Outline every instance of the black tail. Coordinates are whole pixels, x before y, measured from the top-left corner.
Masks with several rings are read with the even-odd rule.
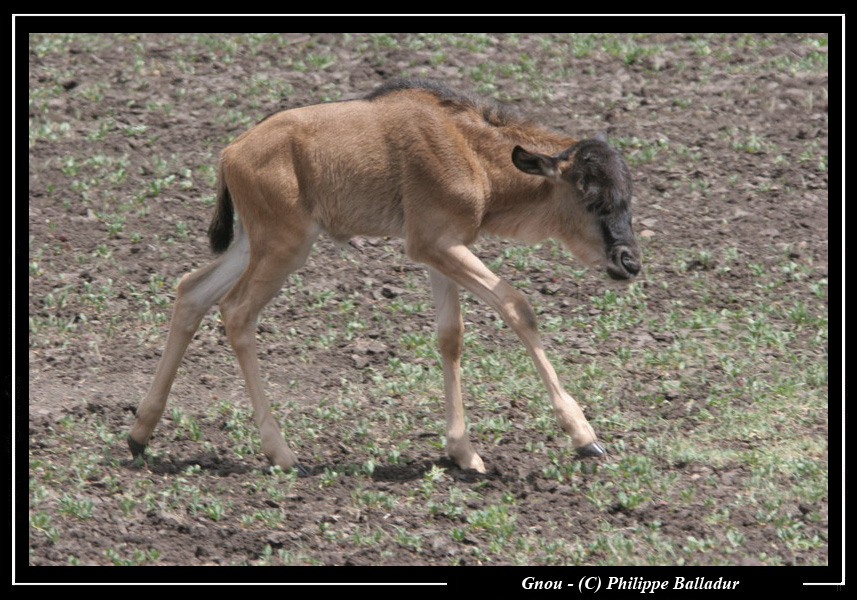
[[[208,232],[210,246],[214,253],[219,254],[223,253],[229,246],[233,237],[234,209],[231,195],[223,177],[222,168],[218,175],[218,187],[215,211],[212,217]]]

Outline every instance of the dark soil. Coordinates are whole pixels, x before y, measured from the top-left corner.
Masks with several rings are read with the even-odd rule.
[[[45,297],[64,288],[95,295],[90,313],[78,306],[51,308],[59,321],[77,324],[73,336],[48,330],[29,344],[29,461],[63,461],[63,442],[105,425],[114,478],[88,482],[87,496],[95,505],[93,517],[52,521],[62,532],[57,541],[31,531],[29,563],[33,565],[66,564],[73,555],[83,564],[111,564],[110,548],[132,560],[131,548],[157,552],[152,564],[209,565],[257,563],[266,552],[300,548],[300,564],[363,565],[426,565],[479,564],[464,548],[480,543],[477,539],[456,540],[402,504],[389,513],[375,506],[358,515],[350,509],[355,483],[346,473],[330,485],[321,485],[327,469],[368,459],[323,430],[301,444],[311,472],[276,500],[247,490],[261,480],[277,483],[260,454],[237,455],[230,451],[229,416],[212,417],[211,402],[226,398],[242,408],[252,429],[242,382],[222,329],[210,320],[189,348],[153,442],[155,456],[147,467],[132,463],[123,446],[133,411],[148,387],[166,338],[165,322],[148,337],[126,282],[147,293],[154,278],[167,282],[155,292],[173,297],[172,281],[211,260],[206,237],[214,189],[210,173],[219,149],[266,113],[321,101],[359,97],[393,76],[422,73],[467,90],[478,86],[473,67],[489,62],[517,64],[524,53],[537,60],[546,52],[535,36],[468,49],[450,47],[439,63],[428,49],[357,50],[332,34],[288,34],[282,47],[196,55],[189,72],[180,37],[140,34],[138,44],[69,45],[65,51],[29,54],[30,90],[48,83],[63,88],[49,103],[49,112],[71,129],[57,141],[36,140],[29,149],[29,233],[31,249],[50,246],[52,253],[41,257],[42,272],[29,278],[29,315],[46,316]],[[550,83],[551,97],[530,97],[527,83],[498,70],[491,84],[521,111],[568,134],[584,138],[604,129],[610,138],[663,144],[655,159],[634,161],[635,223],[648,263],[659,283],[646,288],[650,313],[669,313],[678,297],[686,309],[753,294],[757,283],[749,264],[778,269],[786,253],[817,281],[828,277],[828,173],[799,158],[809,147],[826,160],[828,145],[827,71],[764,69],[763,64],[806,54],[805,36],[771,36],[748,52],[717,53],[719,46],[739,48],[744,36],[719,37],[712,54],[703,54],[690,36],[661,34],[644,40],[665,46],[663,52],[627,58],[600,49],[567,58],[568,80]],[[309,423],[319,402],[345,385],[373,387],[372,377],[392,358],[439,369],[435,362],[411,356],[401,335],[433,329],[429,291],[411,290],[409,281],[421,267],[408,261],[398,240],[362,240],[362,250],[347,252],[322,238],[301,274],[303,287],[278,296],[258,330],[266,380],[303,408]],[[454,485],[518,499],[517,529],[570,539],[595,531],[657,523],[661,535],[681,544],[721,535],[699,515],[711,505],[648,502],[635,508],[594,506],[580,490],[593,475],[582,473],[579,486],[544,477],[539,457],[522,450],[532,441],[557,444],[537,431],[513,429],[502,444],[481,449],[490,472],[483,477],[458,470],[434,444],[435,431],[411,441],[406,462],[378,464],[370,480],[372,490],[407,498],[434,464],[446,469]],[[147,479],[155,489],[169,489],[190,466],[232,511],[280,509],[287,519],[275,528],[243,527],[237,517],[219,521],[188,512],[137,508],[127,516],[98,506],[116,506],[117,493],[133,495]],[[307,348],[302,336],[318,334],[311,298],[323,290],[343,295],[366,291],[357,313],[370,316],[372,303],[422,299],[427,309],[397,324],[399,331],[368,331],[353,342]],[[776,558],[776,564],[826,564],[827,549],[787,550],[774,527],[753,527],[759,515],[749,507],[745,515],[733,510],[728,521],[745,534],[745,564],[761,564],[760,554]],[[736,464],[725,470],[697,464],[659,466],[699,482],[697,498],[730,498],[748,484],[749,466]],[[566,296],[570,307],[600,294],[606,280],[595,272],[569,282],[535,270],[521,274],[504,264],[504,278],[530,278],[532,295]],[[377,520],[420,535],[419,551],[406,544],[347,546],[321,534]],[[100,155],[127,158],[122,186],[90,181],[88,190],[70,185],[74,179],[87,183],[84,171],[71,175],[66,158]],[[667,347],[672,340],[642,330],[602,345],[582,337],[576,360],[584,363],[614,353],[617,346]],[[703,298],[684,282],[690,274],[716,270],[721,248],[739,248],[739,264]],[[142,195],[147,211],[128,211],[122,230],[112,232],[98,205],[124,202],[170,174],[166,189]],[[275,77],[287,92],[279,103],[241,92],[260,76]],[[308,46],[334,60],[329,67],[301,70],[281,65]],[[204,428],[198,441],[179,434],[169,412],[174,406],[197,418]],[[471,304],[467,322],[488,342],[496,329],[490,312]],[[794,515],[822,514],[805,526],[827,538],[827,498],[817,506],[791,506]],[[509,243],[483,239],[478,252],[488,261]],[[152,166],[154,155],[172,160],[166,173]],[[408,398],[398,398],[391,412],[411,411]],[[714,550],[695,564],[723,564]],[[97,291],[110,280],[114,295],[99,300]],[[109,118],[106,135],[93,138],[91,132]],[[490,344],[515,345],[508,331]],[[138,52],[146,64],[132,68],[131,52]],[[154,314],[169,315],[169,305],[151,307]],[[714,250],[713,264],[699,249]],[[674,418],[668,402],[661,418]],[[183,186],[183,167],[193,174]]]

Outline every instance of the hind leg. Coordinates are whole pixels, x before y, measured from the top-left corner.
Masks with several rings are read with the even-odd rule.
[[[250,263],[235,285],[221,301],[220,306],[228,338],[234,350],[245,380],[259,432],[263,451],[272,463],[283,468],[296,467],[300,470],[296,456],[287,446],[278,423],[272,413],[263,387],[256,349],[256,323],[260,311],[280,289],[288,275],[304,264],[317,234],[317,228],[307,227],[303,229],[296,227],[290,232],[280,231],[275,242],[253,251]]]
[[[235,244],[216,260],[207,266],[183,277],[179,283],[166,346],[158,365],[154,379],[147,394],[136,411],[136,420],[128,436],[129,449],[135,456],[143,453],[153,431],[164,412],[168,396],[178,368],[188,345],[208,310],[230,289],[246,267],[249,259],[249,246],[243,230],[239,228]]]

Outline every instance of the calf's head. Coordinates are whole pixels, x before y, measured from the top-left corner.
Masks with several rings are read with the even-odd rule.
[[[559,238],[586,264],[603,266],[610,277],[619,280],[629,279],[639,274],[641,257],[640,248],[633,233],[631,204],[632,188],[629,169],[619,153],[609,145],[603,136],[580,141],[553,156],[527,151],[517,145],[512,154],[513,163],[521,171],[547,178],[556,186],[554,197],[559,204]]]

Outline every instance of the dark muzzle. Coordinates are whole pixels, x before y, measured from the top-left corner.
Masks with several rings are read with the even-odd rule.
[[[639,248],[625,245],[617,245],[610,249],[608,256],[608,260],[606,268],[608,275],[615,280],[624,280],[629,279],[635,276],[639,273],[641,266]]]

